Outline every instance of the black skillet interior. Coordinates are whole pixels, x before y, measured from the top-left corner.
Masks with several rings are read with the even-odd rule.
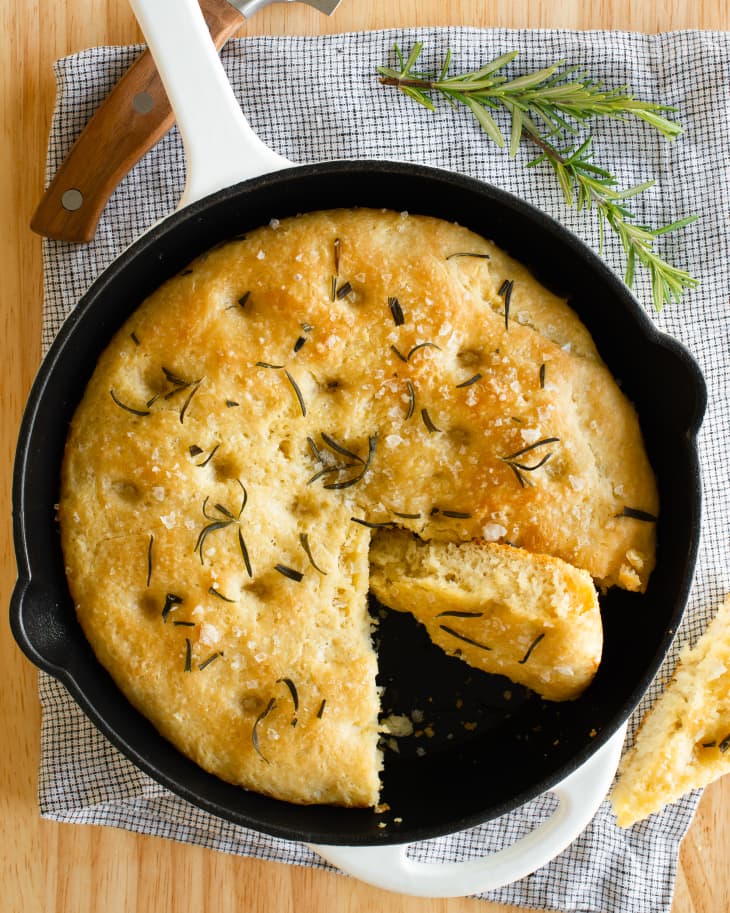
[[[226,189],[175,215],[138,241],[99,278],[61,330],[35,381],[21,430],[14,477],[14,518],[19,577],[10,610],[15,639],[33,662],[62,681],[100,730],[140,767],[184,798],[230,821],[289,839],[352,845],[411,841],[453,832],[499,816],[551,787],[583,762],[617,729],[634,707],[659,666],[681,618],[693,572],[699,534],[700,482],[694,438],[705,408],[705,386],[698,367],[681,346],[657,332],[618,278],[571,234],[548,217],[502,191],[467,178],[410,164],[339,162],[287,170]],[[372,607],[382,616],[377,635],[385,712],[420,713],[419,734],[399,741],[400,753],[387,749],[383,799],[392,807],[388,813],[284,804],[223,783],[180,755],[128,704],[95,659],[77,623],[65,579],[53,506],[58,501],[59,470],[68,424],[100,354],[119,325],[149,293],[211,245],[277,218],[315,209],[362,205],[425,213],[461,223],[490,239],[528,265],[543,283],[568,298],[593,335],[603,357],[637,408],[661,495],[658,564],[644,596],[613,589],[601,599],[606,641],[604,659],[594,683],[577,702],[551,704],[503,679],[478,673],[433,647],[417,624],[407,617]]]

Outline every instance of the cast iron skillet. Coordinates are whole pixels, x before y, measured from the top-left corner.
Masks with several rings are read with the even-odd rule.
[[[102,274],[61,329],[36,378],[21,427],[14,474],[13,513],[19,577],[11,602],[11,625],[19,645],[37,666],[61,680],[97,727],[139,767],[185,799],[225,819],[281,837],[319,843],[355,845],[413,841],[463,829],[509,811],[550,788],[584,762],[627,718],[656,672],[679,624],[691,581],[699,535],[700,483],[695,438],[705,407],[705,385],[696,363],[676,341],[658,333],[625,287],[601,261],[560,224],[507,193],[471,179],[428,168],[384,162],[335,162],[281,171],[225,189],[170,217],[132,246]],[[644,596],[612,589],[601,600],[605,634],[604,658],[594,683],[577,702],[548,703],[499,677],[478,673],[433,647],[415,621],[395,613],[382,619],[378,635],[385,711],[421,709],[435,736],[401,741],[401,754],[387,753],[383,797],[403,825],[381,829],[372,811],[295,806],[241,790],[208,774],[174,750],[126,701],[92,653],[77,622],[65,577],[54,508],[59,496],[59,470],[68,425],[99,356],[118,327],[151,291],[215,243],[277,218],[325,207],[380,206],[454,220],[484,235],[529,266],[540,281],[567,298],[590,330],[603,358],[637,408],[661,496],[657,566]]]
[[[705,406],[705,386],[697,365],[678,343],[658,333],[628,291],[599,258],[559,224],[513,196],[473,180],[433,169],[385,162],[339,162],[287,169],[240,183],[242,152],[249,160],[248,174],[285,164],[251,134],[210,46],[192,65],[179,40],[191,51],[206,30],[196,3],[133,2],[134,10],[166,40],[161,72],[184,136],[193,178],[187,196],[233,184],[181,210],[140,239],[101,275],[63,326],[36,377],[20,431],[13,487],[14,528],[19,577],[11,602],[11,624],[18,643],[34,663],[63,682],[97,727],[139,767],[185,799],[221,817],[277,836],[319,844],[360,845],[409,842],[457,831],[501,815],[551,788],[585,762],[621,726],[649,684],[667,650],[681,618],[691,580],[699,538],[700,484],[695,438]],[[54,508],[59,496],[59,473],[68,426],[99,356],[116,330],[149,293],[215,243],[294,213],[344,206],[384,207],[456,221],[491,239],[529,267],[540,281],[567,298],[590,330],[605,361],[637,408],[661,497],[658,562],[645,595],[612,590],[602,599],[605,641],[603,662],[591,687],[576,702],[551,704],[500,677],[481,674],[437,650],[409,616],[385,613],[377,630],[384,712],[420,710],[432,736],[400,740],[400,754],[388,753],[382,799],[392,807],[385,817],[368,811],[290,805],[239,789],[208,774],[176,751],[129,705],[94,656],[78,624],[66,582]],[[221,105],[200,87],[220,88]],[[229,143],[220,143],[221,130],[228,130]],[[195,131],[205,142],[195,146]]]

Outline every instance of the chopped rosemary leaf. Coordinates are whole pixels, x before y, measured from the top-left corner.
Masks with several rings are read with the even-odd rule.
[[[516,460],[515,458],[532,450],[542,445],[558,441],[558,438],[546,438],[522,449],[506,457],[501,457],[500,460],[508,465],[515,475],[522,488],[532,484],[523,474],[523,472],[532,472],[543,466],[553,456],[552,451],[543,456],[535,465],[527,465]]]
[[[355,460],[364,465],[365,460],[356,454],[335,441],[335,440],[322,431],[320,434],[323,441],[329,448],[342,455]]]
[[[422,514],[418,513],[406,513],[400,512],[393,510],[392,513],[396,516],[400,518],[407,519],[421,519]]]
[[[320,451],[312,437],[307,436],[307,441],[314,460],[317,462],[321,462],[322,459]]]
[[[183,620],[176,620],[172,622],[174,626],[195,627],[195,622]]]
[[[219,448],[220,444],[218,442],[213,448],[208,456],[205,460],[201,462],[196,464],[199,467],[203,467],[207,465],[211,460]]]
[[[237,516],[239,520],[248,501],[248,493],[246,488],[239,478],[235,480],[239,485],[242,491],[242,499],[240,507]]]
[[[518,664],[525,664],[529,659],[532,653],[535,648],[541,641],[545,636],[544,632],[539,635],[536,638],[530,645],[527,651],[521,660],[518,661]]]
[[[461,611],[453,610],[439,612],[435,617],[437,618],[446,617],[471,618],[483,617],[484,613],[482,612]]]
[[[276,683],[284,683],[289,691],[293,702],[295,713],[298,711],[299,703],[298,695],[296,687],[293,681],[287,677],[283,677],[276,680]]]
[[[397,297],[388,297],[388,303],[395,325],[399,326],[404,324],[404,315],[401,306]]]
[[[313,331],[314,326],[306,322],[301,322],[300,325],[301,329],[306,333]]]
[[[236,600],[228,598],[212,586],[210,586],[208,592],[209,594],[214,596],[226,602],[235,604]]]
[[[343,284],[336,292],[336,296],[337,300],[341,300],[345,298],[352,291],[352,287],[349,281]]]
[[[335,238],[333,246],[334,248],[334,257],[335,275],[339,276],[340,257],[340,253],[341,243],[339,238]]]
[[[244,307],[248,301],[250,296],[250,290],[244,293],[238,300],[238,306]]]
[[[285,365],[278,365],[260,361],[256,362],[256,366],[271,369],[277,370],[284,369]]]
[[[177,387],[189,387],[191,383],[182,379],[175,373],[163,366],[162,367],[162,371],[168,381]]]
[[[415,409],[415,390],[413,385],[409,378],[406,381],[407,390],[408,388],[409,402],[408,409],[405,418],[406,422],[411,418],[414,413]]]
[[[274,569],[287,578],[296,582],[300,582],[303,578],[304,574],[296,570],[281,564],[276,564]]]
[[[249,578],[253,578],[252,567],[247,547],[243,538],[240,528],[238,530],[238,538],[239,546]]]
[[[625,506],[621,513],[614,515],[617,517],[625,517],[645,522],[656,522],[658,518],[654,515],[648,512],[634,508]]]
[[[426,408],[421,409],[421,414],[424,424],[429,432],[430,433],[439,432],[443,429],[438,428],[433,422]]]
[[[224,506],[219,503],[214,504],[214,508],[224,515],[232,520],[235,519],[232,513]]]
[[[361,481],[371,464],[376,447],[377,441],[377,432],[369,437],[369,445],[368,456],[359,474],[345,481],[328,483],[323,486],[326,490],[340,490],[348,488]]]
[[[195,394],[199,388],[202,381],[197,381],[193,386],[191,391],[184,403],[181,409],[179,417],[181,424],[184,423],[184,417],[192,399]]]
[[[166,594],[164,606],[161,615],[163,622],[166,623],[169,614],[175,606],[182,604],[183,599],[175,594],[169,593]]]
[[[287,369],[285,370],[285,374],[294,391],[301,411],[302,417],[306,417],[307,411],[306,406],[300,389],[292,376]]]
[[[321,703],[317,712],[316,717],[319,719],[321,719],[323,715],[326,703],[326,699],[323,699]]]
[[[439,628],[448,634],[466,643],[486,651],[491,651],[491,647],[487,646],[460,633],[445,625],[441,624]]]
[[[431,342],[423,342],[418,344],[411,348],[406,357],[405,361],[410,361],[411,357],[418,351],[425,348],[434,348],[441,351],[441,347]]]
[[[154,535],[150,534],[147,552],[147,577],[146,584],[148,588],[150,585],[153,568],[153,551]]]
[[[522,488],[533,486],[531,482],[525,477],[522,474],[515,464],[509,461],[505,461],[510,468],[514,474]]]
[[[345,466],[338,466],[336,465],[325,467],[314,474],[307,482],[308,485],[313,483],[323,476],[332,473],[341,471],[348,468],[352,468],[354,464],[350,464]]]
[[[509,317],[511,297],[514,285],[514,280],[505,280],[500,288],[498,294],[504,298],[504,304],[505,330],[509,330]]]
[[[464,257],[468,257],[482,259],[490,259],[490,255],[485,253],[465,252],[456,252],[447,256],[445,260],[450,260],[455,258]]]
[[[136,332],[132,331],[130,334],[130,337],[136,346],[140,345],[139,337],[138,339]]]
[[[471,513],[455,511],[451,510],[442,510],[441,515],[448,518],[459,519],[469,519],[473,516]]]
[[[307,340],[305,336],[301,336],[297,338],[293,348],[294,353],[297,353],[303,346]]]
[[[560,439],[557,437],[549,437],[540,440],[503,457],[499,458],[504,461],[511,460],[544,445],[551,443],[557,443]]]
[[[187,672],[192,672],[192,643],[190,639],[186,637],[186,649],[184,671]]]
[[[193,273],[193,271],[191,268],[187,268],[182,271],[179,273],[180,277],[189,275]]]
[[[330,297],[332,302],[336,301],[337,281],[337,276],[333,275],[331,278],[330,293]]]
[[[402,362],[407,362],[407,357],[402,354],[394,344],[390,346],[391,349]]]
[[[482,373],[477,373],[465,381],[464,381],[456,385],[456,389],[468,387],[479,381],[482,377]]]
[[[371,529],[388,528],[397,525],[392,521],[372,522],[354,517],[350,517],[351,521],[363,526]]]
[[[312,555],[307,533],[301,533],[299,537],[300,542],[312,566],[321,574],[326,576],[327,572],[320,568],[315,561]]]
[[[706,748],[710,748],[718,746],[717,745],[717,741],[715,740],[711,740],[713,741],[705,742],[701,743],[701,747]]]
[[[513,466],[520,470],[527,471],[534,471],[542,466],[552,457],[552,453],[548,453],[543,457],[535,464],[531,466],[521,463],[515,461],[511,461]]]
[[[542,363],[539,370],[539,385],[542,390],[545,385],[546,364]]]
[[[161,393],[159,392],[153,395],[145,404],[147,408],[151,407],[161,395]]]
[[[215,521],[204,527],[199,536],[193,551],[199,553],[201,564],[204,563],[203,549],[205,541],[210,534],[231,525],[235,521],[231,520],[227,520],[223,521]]]
[[[110,395],[115,404],[124,410],[138,416],[142,417],[150,415],[149,410],[139,410],[129,406],[120,401],[116,395],[113,389],[110,389]]]
[[[225,405],[229,408],[237,407],[240,405],[239,402],[228,399],[225,400]]]
[[[258,725],[266,718],[276,705],[276,699],[272,697],[269,701],[268,705],[256,719],[253,726],[251,737],[254,750],[268,765],[269,761],[262,753],[259,746],[258,733]]]
[[[221,657],[224,655],[222,651],[216,651],[204,660],[198,667],[199,671],[203,671],[208,666],[219,657]]]
[[[721,753],[725,753],[730,747],[730,733],[722,739],[719,744],[718,747]]]
[[[204,452],[202,448],[194,444],[189,447],[189,452],[191,457],[194,457]]]

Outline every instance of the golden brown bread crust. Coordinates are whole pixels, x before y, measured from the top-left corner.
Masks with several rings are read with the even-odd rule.
[[[618,780],[610,797],[620,827],[629,827],[694,789],[702,788],[730,771],[730,596],[728,596],[706,631],[693,647],[686,647],[681,653],[673,679],[642,721],[633,746],[621,761]]]
[[[60,520],[70,587],[85,632],[121,687],[172,741],[222,777],[291,800],[372,804],[377,794],[377,698],[366,608],[368,530],[350,520],[395,521],[428,539],[500,539],[560,557],[589,572],[602,584],[643,590],[654,562],[654,524],[622,515],[625,506],[656,515],[657,494],[634,412],[602,364],[585,329],[565,303],[540,287],[520,265],[466,229],[429,218],[362,209],[311,214],[268,226],[210,252],[154,293],[124,325],[103,355],[71,426],[63,469]],[[301,708],[296,728],[286,722],[288,684],[295,676]],[[168,594],[184,598],[163,623],[160,616]],[[273,698],[277,704],[256,727],[260,754],[253,745],[253,724]],[[503,282],[514,280],[507,320]],[[222,655],[200,671],[207,648]],[[188,636],[194,672],[184,673]],[[323,758],[315,778],[305,761]],[[301,582],[285,575],[287,567],[303,575]],[[327,701],[322,719],[311,712]]]
[[[590,575],[558,559],[505,545],[475,541],[461,543],[425,542],[401,530],[381,530],[374,536],[370,552],[370,587],[379,600],[393,609],[412,613],[426,628],[431,639],[445,651],[486,672],[500,674],[535,691],[548,700],[562,701],[576,699],[592,681],[600,663],[603,636],[598,597]]]

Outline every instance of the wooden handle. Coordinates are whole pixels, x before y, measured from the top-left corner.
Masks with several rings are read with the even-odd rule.
[[[51,181],[31,220],[31,229],[44,237],[74,242],[87,242],[93,239],[100,216],[109,198],[122,179],[140,158],[155,145],[170,128],[175,120],[150,53],[146,50],[133,64],[93,115]],[[200,5],[215,44],[218,50],[243,22],[240,14],[225,0],[200,0]]]

